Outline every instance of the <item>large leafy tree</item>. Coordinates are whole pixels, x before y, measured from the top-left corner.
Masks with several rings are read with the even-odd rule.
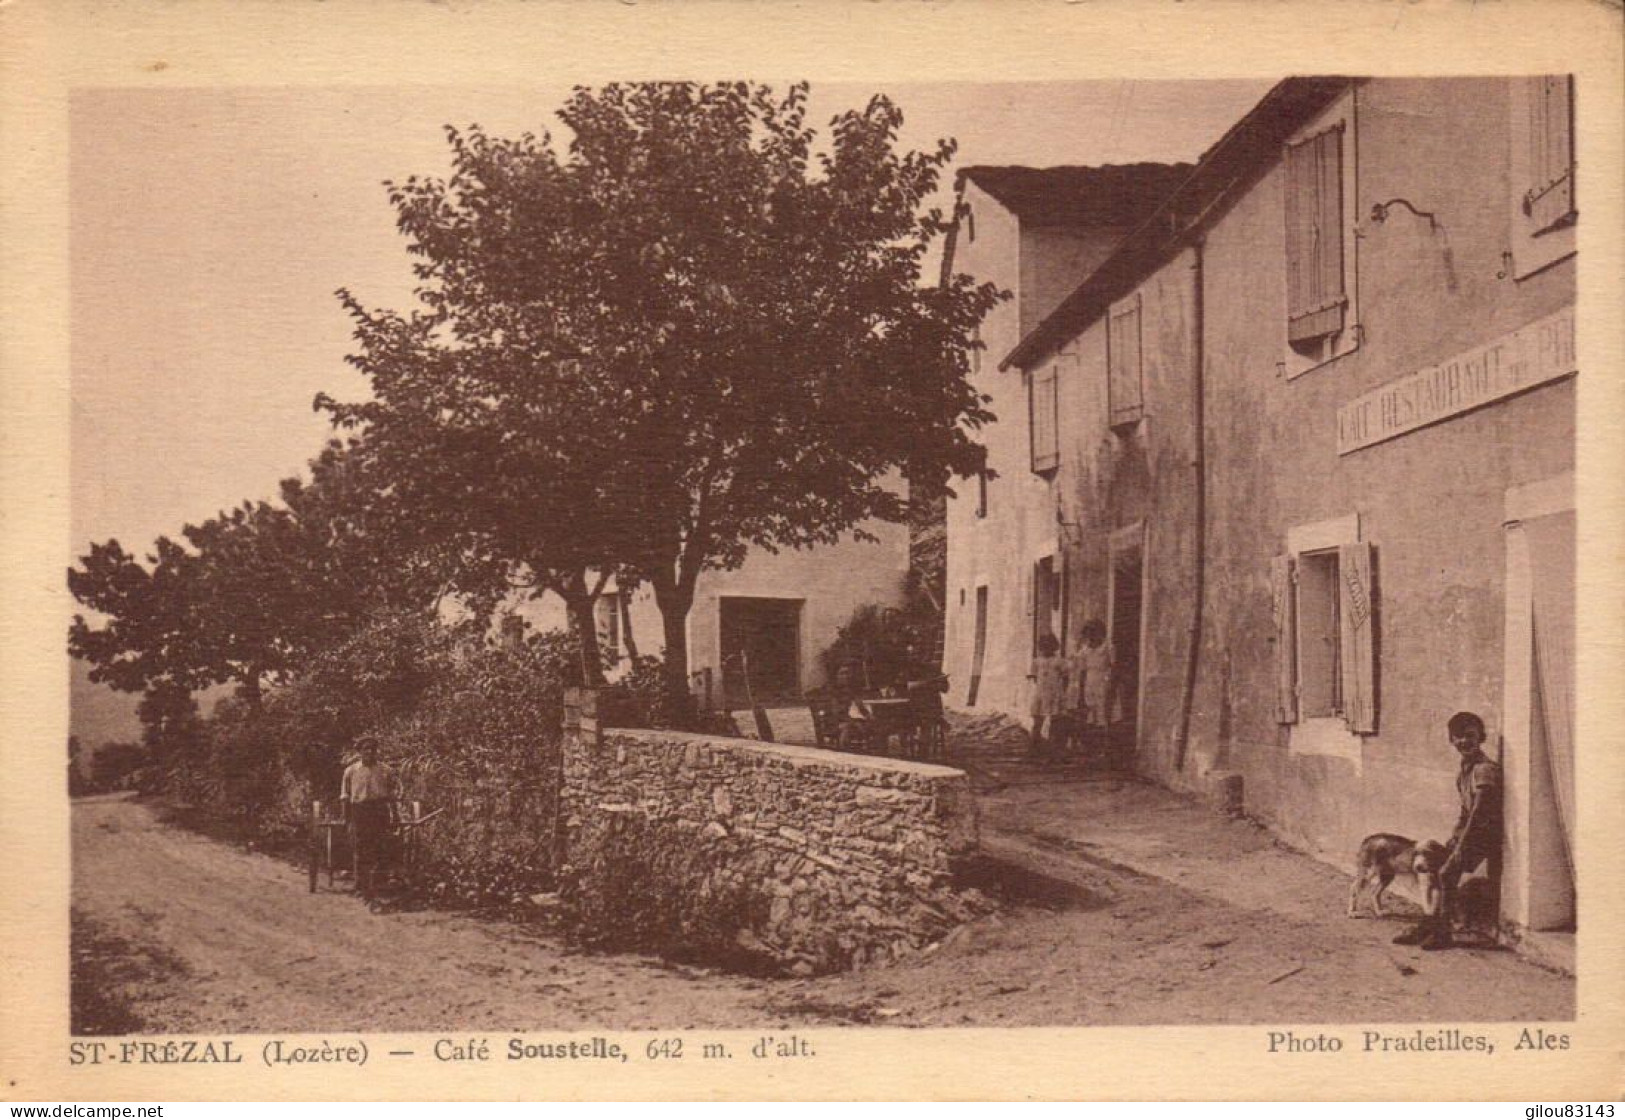
[[[449,178],[412,178],[389,189],[419,280],[419,306],[405,313],[368,309],[345,294],[358,326],[355,364],[372,380],[372,399],[350,406],[319,398],[339,423],[363,428],[398,493],[410,493],[423,518],[461,541],[460,552],[561,593],[578,617],[611,571],[649,582],[662,612],[669,686],[686,689],[686,621],[702,571],[739,566],[750,550],[830,544],[875,518],[898,522],[908,513],[899,474],[918,498],[982,466],[968,431],[991,419],[965,375],[974,329],[999,293],[959,275],[925,286],[921,265],[944,222],[925,206],[954,147],[947,141],[928,153],[898,151],[899,109],[882,96],[833,120],[826,143],[806,124],[807,87],[782,94],[755,85],[638,84],[576,89],[559,114],[571,137],[563,150],[549,136],[506,139],[448,129],[453,169]]]
[[[376,610],[408,604],[426,606],[433,602],[444,570],[431,555],[410,547],[416,541],[391,522],[362,451],[333,442],[310,465],[310,477],[283,480],[279,502],[251,501],[181,531],[179,540],[161,536],[143,563],[114,540],[95,544],[67,574],[70,590],[94,615],[76,616],[69,631],[69,653],[90,663],[90,679],[122,691],[143,692],[154,712],[170,710],[180,697],[220,684],[236,683],[249,698],[297,668],[308,656],[358,628]]]

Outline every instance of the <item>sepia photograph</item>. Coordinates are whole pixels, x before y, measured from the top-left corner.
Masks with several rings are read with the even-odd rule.
[[[1574,1004],[1573,800],[1575,241],[1571,78],[1515,77],[865,87],[644,81],[531,92],[88,90],[72,101],[74,597],[73,1025],[83,1033],[887,1024],[923,1026],[1572,1019]]]
[[[1589,265],[1617,264],[1618,166],[1586,158],[1586,121],[1617,120],[1619,96],[1555,55],[1404,71],[1285,51],[1236,65],[1031,68],[821,66],[797,50],[756,63],[479,70],[220,75],[153,51],[61,93],[62,523],[41,538],[50,630],[32,635],[66,700],[18,826],[61,848],[55,866],[8,838],[9,875],[56,879],[33,918],[66,975],[36,1008],[59,1079],[170,1062],[465,1077],[489,1096],[507,1070],[570,1069],[572,1096],[659,1096],[648,1079],[683,1071],[690,1096],[742,1069],[796,1071],[770,1097],[961,1093],[922,1069],[812,1087],[866,1046],[930,1046],[939,1064],[977,1039],[1166,1039],[1165,1062],[1223,1027],[1258,1070],[1314,1062],[1341,1086],[1450,1063],[1449,1097],[1518,1092],[1518,1066],[1616,1047],[1582,1020],[1620,975],[1593,808],[1620,779],[1580,698],[1618,597],[1597,599],[1587,548],[1618,554],[1585,448],[1614,401],[1586,397],[1621,356],[1588,346]],[[1095,1095],[1079,1078],[1028,1089],[1007,1069],[982,1094]],[[336,5],[327,29],[378,8]]]

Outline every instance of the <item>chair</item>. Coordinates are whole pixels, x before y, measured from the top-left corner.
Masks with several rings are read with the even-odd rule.
[[[924,759],[941,758],[946,754],[946,722],[941,695],[947,684],[944,677],[933,680],[911,683],[906,693],[910,703],[910,751],[916,757]]]
[[[822,748],[833,749],[838,745],[841,718],[843,714],[839,702],[826,694],[808,695],[808,709],[812,721],[816,745]]]

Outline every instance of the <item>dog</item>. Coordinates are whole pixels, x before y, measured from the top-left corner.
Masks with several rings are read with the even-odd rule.
[[[1375,886],[1371,901],[1373,914],[1379,918],[1387,916],[1382,905],[1383,894],[1396,877],[1408,877],[1417,883],[1426,910],[1431,913],[1435,907],[1438,889],[1437,874],[1446,857],[1445,845],[1433,840],[1419,842],[1394,834],[1378,833],[1365,838],[1358,849],[1355,876],[1350,893],[1347,917],[1360,917],[1358,903],[1363,890]]]

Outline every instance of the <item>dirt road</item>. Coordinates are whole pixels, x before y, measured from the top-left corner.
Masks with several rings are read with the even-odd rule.
[[[85,799],[74,806],[75,977],[99,1000],[89,1031],[516,1030],[730,1028],[866,1023],[896,1026],[1535,1021],[1573,1018],[1574,982],[1500,952],[1477,950],[1430,954],[1389,945],[1396,924],[1345,920],[1346,879],[1274,844],[1259,829],[1227,823],[1153,786],[1034,775],[983,797],[986,886],[1007,902],[1006,913],[962,928],[937,949],[909,963],[810,980],[757,980],[665,965],[652,959],[574,954],[557,940],[518,925],[438,912],[373,914],[348,893],[309,894],[299,869],[164,825],[141,802]]]
[[[196,1033],[216,1031],[427,1030],[450,1026],[489,1030],[731,1026],[763,1020],[762,986],[749,979],[704,976],[635,957],[578,955],[517,925],[440,912],[374,914],[349,893],[307,893],[305,874],[281,860],[255,855],[161,823],[148,805],[124,799],[87,799],[73,805],[75,924],[86,933],[87,967],[101,967],[143,1030]]]

